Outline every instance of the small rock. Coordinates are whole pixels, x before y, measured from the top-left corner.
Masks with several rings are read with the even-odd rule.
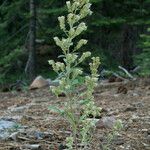
[[[45,80],[49,83],[50,86],[50,84],[52,81],[52,80],[48,78],[48,79]]]
[[[126,145],[125,150],[130,150],[131,149],[131,145]]]
[[[132,92],[132,96],[136,96],[134,97],[139,96],[139,94],[134,92],[133,94]]]
[[[31,144],[27,144],[22,147],[24,148],[31,149],[32,150],[36,150],[40,148],[41,146],[39,144],[35,144],[29,145]]]
[[[48,83],[50,84],[48,85],[53,86],[59,86],[59,82],[61,81],[58,80],[54,80]]]
[[[119,97],[119,94],[114,94],[114,97]]]
[[[16,124],[15,122],[4,120],[0,120],[0,130],[4,130],[13,128]]]
[[[37,76],[39,77],[36,77],[34,81],[32,83],[29,88],[31,90],[42,88],[50,85],[49,81],[50,83],[50,81],[45,79],[41,76]]]
[[[45,138],[47,139],[48,138],[52,140],[54,136],[54,134],[49,132],[44,132],[36,131],[32,130],[34,131],[29,131],[26,133],[29,138],[32,137],[34,137],[34,139],[40,139],[38,140],[42,139],[46,139]]]
[[[19,132],[16,132],[12,133],[9,137],[9,139],[11,139],[15,141],[17,141]]]
[[[124,140],[123,138],[115,138],[117,139],[113,140],[114,144],[119,145],[123,145],[125,141]]]
[[[9,130],[13,129],[16,125],[16,123],[11,121],[4,120],[0,120],[0,140],[4,140],[7,139],[10,135],[10,134]]]
[[[124,140],[122,139],[118,139],[114,141],[114,144],[117,145],[123,145],[124,144]]]
[[[135,114],[133,114],[130,120],[134,121],[135,122],[139,120],[139,116],[138,116]]]
[[[36,131],[34,134],[35,138],[38,139],[43,139],[44,138],[44,134],[41,132]]]
[[[8,139],[9,135],[9,133],[5,131],[0,131],[1,132],[0,135],[0,140],[4,140]]]
[[[122,145],[121,145],[118,147],[124,150],[125,147]]]
[[[143,129],[140,131],[144,132],[148,132],[148,129]]]
[[[8,110],[12,111],[10,112],[20,113],[24,112],[26,110],[28,110],[26,109],[30,106],[22,106],[18,107],[12,106],[13,107],[9,107]]]
[[[136,111],[137,109],[137,108],[132,106],[128,106],[124,111],[124,112],[131,111]]]
[[[116,119],[112,116],[108,117],[104,117],[101,119],[96,123],[96,127],[100,129],[101,128],[113,128],[116,122]]]

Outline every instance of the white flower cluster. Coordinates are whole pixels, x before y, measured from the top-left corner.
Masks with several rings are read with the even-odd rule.
[[[92,58],[93,62],[88,65],[90,65],[90,69],[91,71],[92,77],[96,77],[97,79],[98,75],[98,73],[97,75],[99,65],[101,64],[100,61],[99,57],[94,57]]]
[[[75,79],[80,75],[84,74],[83,73],[82,69],[80,68],[75,68],[73,72],[72,78]]]
[[[61,47],[61,48],[63,51],[65,55],[69,50],[70,46],[74,45],[73,44],[71,39],[70,38],[64,39],[63,37],[61,41],[58,37],[54,37],[54,41],[55,40],[57,46]]]
[[[60,24],[60,28],[64,31],[66,30],[65,23],[65,17],[63,16],[59,17],[58,18]]]
[[[84,52],[80,58],[79,59],[79,63],[84,61],[85,59],[91,56],[91,52]]]
[[[71,54],[72,53],[68,54],[67,54],[65,59],[63,60],[67,63],[70,63],[71,64],[75,62],[78,57],[78,55],[73,53]]]
[[[73,1],[73,3],[72,5],[70,1],[67,1],[66,3],[68,10],[69,14],[71,12],[78,11],[79,10],[81,15],[80,19],[81,17],[81,19],[87,16],[87,15],[91,15],[92,13],[93,12],[89,9],[91,8],[91,3],[90,5],[89,0],[77,0]]]
[[[77,45],[74,50],[75,51],[81,48],[82,46],[87,44],[87,40],[83,39],[81,39],[77,44]]]
[[[84,113],[85,115],[86,113],[87,117],[91,114],[95,117],[100,115],[101,109],[101,108],[96,106],[94,102],[95,101],[90,101],[89,103],[84,106]]]
[[[55,63],[54,60],[50,60],[48,61],[50,65],[52,65],[54,71],[58,73],[60,71],[62,71],[62,73],[65,69],[65,67],[64,63],[58,62]]]

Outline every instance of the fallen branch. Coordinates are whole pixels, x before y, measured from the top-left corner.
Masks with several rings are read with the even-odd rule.
[[[126,69],[121,66],[118,66],[119,69],[123,70],[130,79],[135,80],[135,79]]]
[[[128,80],[122,77],[116,73],[113,73],[114,76],[120,79],[126,81],[124,80]]]
[[[138,73],[138,72],[141,68],[142,67],[138,66],[136,67],[132,70],[129,72],[134,73]]]

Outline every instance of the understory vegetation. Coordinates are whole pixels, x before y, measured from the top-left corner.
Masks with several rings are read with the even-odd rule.
[[[147,68],[149,64],[148,56],[146,51],[149,51],[148,43],[149,44],[147,28],[149,26],[150,8],[149,10],[150,0],[142,1],[131,0],[121,1],[91,0],[90,2],[93,4],[91,9],[94,13],[92,16],[84,20],[89,26],[88,30],[79,36],[81,38],[84,36],[89,42],[82,50],[83,53],[86,49],[92,49],[92,56],[99,56],[101,59],[101,66],[99,71],[99,75],[102,69],[118,72],[118,66],[121,65],[129,71],[133,70],[137,66],[141,66],[141,76],[149,75]],[[24,71],[27,63],[29,52],[30,33],[29,29],[30,19],[31,19],[30,14],[29,2],[22,0],[2,0],[0,3],[0,69],[0,83],[10,82],[14,82],[19,79],[24,80],[28,80],[27,76]],[[56,57],[61,53],[55,45],[55,44],[51,37],[58,36],[64,36],[64,33],[60,32],[59,27],[56,26],[57,20],[56,18],[62,14],[67,14],[67,8],[65,5],[65,0],[62,1],[58,0],[45,0],[41,1],[37,0],[35,3],[36,11],[36,28],[35,26],[36,34],[36,75],[40,74],[54,78],[55,76],[51,68],[47,69],[49,67],[47,62],[49,58],[60,61],[62,59]],[[89,73],[89,69],[87,69],[88,60],[82,64],[82,65],[86,72]],[[144,61],[145,60],[143,64],[140,60],[140,55]],[[140,46],[142,42],[144,46]]]

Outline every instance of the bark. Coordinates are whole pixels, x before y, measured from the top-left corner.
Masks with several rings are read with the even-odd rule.
[[[35,78],[36,74],[36,41],[35,43],[36,37],[36,6],[35,1],[37,0],[30,0],[30,18],[29,33],[29,49],[28,60],[26,65],[25,72],[30,81],[31,81]]]
[[[134,42],[134,35],[133,37],[134,31],[133,32],[132,27],[128,25],[124,25],[123,32],[123,36],[122,51],[122,66],[128,70],[130,70],[132,68],[133,64],[133,56],[134,44],[135,40]]]

